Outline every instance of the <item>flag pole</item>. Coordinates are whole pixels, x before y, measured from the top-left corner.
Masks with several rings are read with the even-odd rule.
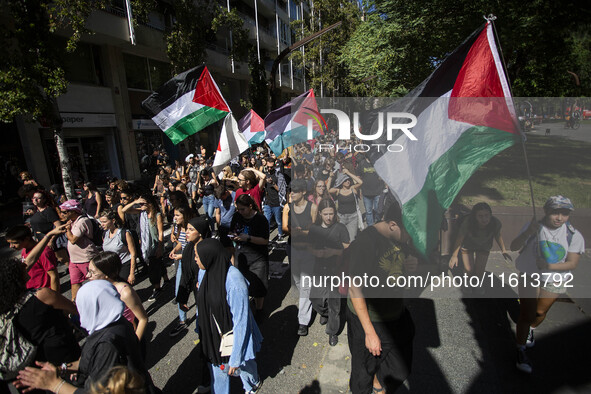
[[[519,124],[518,124],[521,137],[521,144],[524,156],[528,180],[530,191],[530,195],[532,203],[533,215],[535,221],[536,218],[536,211],[533,188],[531,173],[526,149],[525,144],[526,137],[524,133]],[[500,42],[497,32],[496,27],[494,22],[497,18],[494,14],[489,14],[488,16],[484,16],[484,19],[492,25],[493,31],[495,38],[497,46],[498,44],[501,61],[505,70],[505,77],[507,78],[509,90],[511,91],[511,97],[513,97],[509,76],[507,72],[507,68]]]

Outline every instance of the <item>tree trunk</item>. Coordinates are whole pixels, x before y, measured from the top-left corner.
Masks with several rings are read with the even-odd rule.
[[[66,196],[69,199],[75,199],[76,196],[71,176],[71,166],[67,150],[64,143],[62,124],[63,124],[56,100],[52,98],[52,115],[50,124],[54,134],[54,138],[59,158],[62,178],[63,185]]]
[[[66,196],[69,199],[75,199],[76,197],[75,191],[72,182],[71,175],[71,169],[70,162],[66,148],[64,142],[62,130],[61,128],[54,128],[54,138],[60,162],[61,173],[62,177],[63,185]]]

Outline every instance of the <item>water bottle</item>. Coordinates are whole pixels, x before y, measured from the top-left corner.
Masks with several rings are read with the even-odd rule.
[[[224,371],[227,369],[228,371],[228,375],[230,376],[234,376],[236,377],[240,375],[240,369],[238,368],[235,370],[233,374],[231,374],[229,373],[230,367],[228,364],[222,364],[220,367],[221,370]]]

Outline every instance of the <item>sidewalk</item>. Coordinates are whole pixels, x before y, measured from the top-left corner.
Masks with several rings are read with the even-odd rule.
[[[531,377],[516,371],[514,329],[519,310],[517,292],[506,288],[508,298],[492,299],[462,299],[460,289],[452,289],[443,299],[409,298],[407,304],[416,325],[414,348],[413,371],[405,387],[400,388],[397,393],[514,393],[586,393],[591,391],[588,356],[591,352],[591,342],[587,339],[591,328],[591,298],[562,298],[553,306],[544,322],[536,331],[536,346],[528,351],[534,365],[534,371]],[[259,357],[259,370],[269,372],[261,393],[295,392],[318,393],[347,393],[350,368],[350,355],[347,344],[346,326],[336,347],[330,347],[323,327],[316,322],[310,328],[309,337],[294,338],[297,327],[297,296],[293,287],[264,326],[265,343]],[[496,275],[514,273],[513,264],[506,264],[500,252],[492,252],[486,269]],[[584,255],[575,274],[590,278],[591,257]]]

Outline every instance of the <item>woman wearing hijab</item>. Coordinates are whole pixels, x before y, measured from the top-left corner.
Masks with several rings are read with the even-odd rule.
[[[230,393],[230,381],[229,376],[240,376],[246,393],[257,393],[263,383],[258,375],[255,357],[261,346],[262,336],[255,322],[249,307],[248,290],[248,283],[237,268],[231,265],[231,255],[217,239],[205,239],[196,245],[195,260],[200,269],[206,270],[200,285],[197,300],[198,309],[201,316],[199,323],[204,354],[211,364],[212,381],[214,386],[213,391],[217,394]],[[230,356],[222,356],[220,350],[221,337],[220,333],[225,334],[233,330],[233,343]]]
[[[69,365],[67,369],[57,367],[49,363],[36,363],[41,369],[29,367],[19,373],[17,386],[43,389],[64,394],[90,390],[93,383],[103,381],[115,365],[125,365],[130,370],[137,373],[143,377],[146,383],[146,392],[150,393],[159,392],[153,383],[140,355],[139,343],[131,325],[123,316],[124,305],[119,296],[114,286],[105,280],[95,280],[87,283],[78,291],[77,304],[80,315],[81,326],[87,330],[89,334],[83,347],[81,356],[79,360]],[[71,373],[77,373],[76,385],[68,383],[60,376],[67,376]]]

